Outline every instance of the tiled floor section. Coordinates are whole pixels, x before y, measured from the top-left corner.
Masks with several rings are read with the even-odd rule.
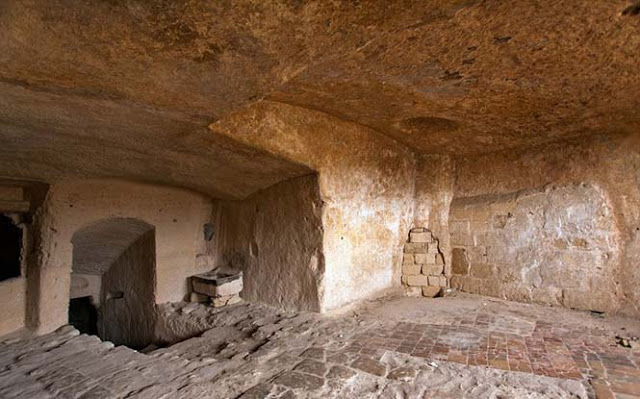
[[[483,366],[505,370],[516,371],[557,378],[580,379],[589,380],[599,398],[618,398],[640,397],[640,353],[617,345],[604,330],[567,327],[539,320],[531,322],[479,313],[446,325],[407,323],[403,322],[362,332],[346,350],[379,358],[384,351],[394,351],[435,361],[448,361],[466,365]]]

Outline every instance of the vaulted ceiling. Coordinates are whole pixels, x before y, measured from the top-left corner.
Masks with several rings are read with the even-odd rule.
[[[640,132],[640,17],[628,0],[534,0],[311,1],[35,0],[7,0],[0,5],[0,175],[51,180],[72,176],[119,177],[186,187],[220,197],[241,198],[274,182],[311,172],[306,168],[216,135],[205,127],[264,99],[322,112],[368,127],[421,153],[476,154],[592,135]]]

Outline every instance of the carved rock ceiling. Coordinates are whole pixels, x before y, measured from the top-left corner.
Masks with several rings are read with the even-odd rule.
[[[507,1],[503,0],[409,1],[238,1],[10,0],[0,3],[0,175],[51,181],[72,176],[117,177],[185,187],[220,197],[240,198],[277,181],[311,172],[306,168],[216,135],[206,127],[234,113],[237,117],[250,104],[267,99],[321,112],[368,127],[421,153],[471,155],[596,135],[640,133],[640,15],[623,11],[633,4],[626,0],[569,0]]]

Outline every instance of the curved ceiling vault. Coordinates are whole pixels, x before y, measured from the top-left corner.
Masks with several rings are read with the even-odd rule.
[[[154,226],[148,224],[140,220],[128,218],[114,218],[98,221],[75,232],[72,238],[73,254],[72,269],[74,273],[100,275],[104,274],[126,250],[137,240],[145,234],[154,230]]]
[[[115,177],[183,187],[223,198],[241,198],[279,181],[312,172],[308,169],[212,132],[207,126],[246,109],[251,104],[265,99],[311,109],[366,126],[419,152],[470,155],[598,134],[636,133],[640,131],[640,75],[636,72],[640,42],[640,16],[623,12],[630,2],[605,0],[577,1],[542,0],[534,2],[494,0],[334,2],[318,1],[223,2],[193,1],[8,0],[0,6],[0,175],[49,181],[70,177]]]

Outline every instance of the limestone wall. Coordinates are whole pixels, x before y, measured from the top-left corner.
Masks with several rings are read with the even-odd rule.
[[[451,256],[451,248],[449,240],[449,215],[450,205],[453,198],[455,162],[450,156],[434,155],[421,155],[416,157],[415,194],[414,227],[424,227],[430,230],[438,239],[440,251],[444,257],[445,263],[445,274],[450,276]]]
[[[70,239],[78,229],[100,220],[118,217],[139,219],[155,227],[156,237],[156,290],[155,297],[157,303],[182,300],[187,293],[187,277],[206,270],[211,262],[197,261],[199,251],[203,249],[203,224],[211,219],[211,202],[207,197],[180,189],[110,180],[75,180],[60,182],[52,185],[42,208],[36,217],[38,236],[34,257],[36,266],[29,270],[29,302],[28,306],[30,326],[41,332],[50,331],[67,322],[67,311],[70,292],[70,279],[73,246]]]
[[[435,297],[448,287],[448,280],[444,272],[444,258],[439,246],[439,240],[433,237],[432,232],[424,228],[417,227],[412,229],[409,235],[409,239],[404,248],[402,271],[402,281],[404,285],[406,295],[417,297],[421,296],[430,297]]]
[[[413,192],[415,165],[413,153],[404,146],[361,125],[345,121],[320,112],[276,102],[261,101],[243,112],[210,126],[212,131],[261,148],[271,153],[308,166],[318,172],[320,196],[324,203],[322,217],[325,271],[321,289],[321,310],[329,310],[395,285],[400,285],[400,268],[402,260],[402,247],[408,235],[413,209]]]
[[[103,276],[101,288],[101,306],[99,310],[98,330],[101,338],[108,340],[117,345],[123,344],[136,349],[142,348],[152,342],[155,323],[154,287],[155,283],[155,232],[151,230],[144,234],[137,240],[123,253]]]
[[[31,260],[30,255],[32,245],[33,229],[31,223],[32,212],[40,206],[47,189],[46,185],[40,183],[0,179],[0,210],[5,216],[9,216],[22,231],[21,267],[20,276],[0,282],[0,330],[0,336],[19,330],[25,326],[27,303],[27,274],[28,264]]]
[[[638,268],[640,256],[640,143],[636,136],[606,138],[597,137],[577,143],[559,143],[534,150],[496,153],[478,157],[458,159],[456,163],[455,198],[451,205],[450,226],[453,251],[453,286],[468,291],[520,300],[556,304],[583,309],[600,310],[640,316],[640,272]]]
[[[102,275],[86,274],[81,274],[73,272],[71,276],[70,289],[70,299],[90,296],[93,304],[99,308],[101,301],[101,287],[102,283],[101,279]]]
[[[26,278],[22,277],[18,277],[0,282],[0,304],[3,304],[0,308],[0,336],[10,333],[24,327],[25,323],[26,293]]]
[[[325,266],[324,262],[322,220],[323,203],[320,199],[316,174],[279,183],[267,189],[258,192],[243,201],[225,201],[220,203],[221,219],[218,240],[220,266],[232,266],[244,270],[244,285],[242,296],[245,300],[260,301],[288,309],[320,311],[320,288]]]
[[[452,284],[454,288],[518,301],[535,302],[589,310],[610,311],[616,308],[616,282],[619,248],[616,226],[612,210],[602,191],[597,187],[585,184],[576,184],[549,188],[543,191],[526,192],[509,195],[491,195],[454,200],[451,206],[450,229],[453,249]]]
[[[26,268],[26,255],[28,251],[29,239],[28,228],[27,224],[22,221],[22,217],[16,213],[7,214],[22,231],[22,247],[20,251],[21,255],[20,276],[9,278],[0,282],[0,336],[22,328],[24,325],[26,310],[26,280],[25,276]],[[4,192],[0,192],[0,201],[6,197],[6,187],[0,186],[0,190],[5,189]],[[22,190],[20,190],[20,201],[22,198]],[[4,264],[0,264],[0,267],[4,267]]]

